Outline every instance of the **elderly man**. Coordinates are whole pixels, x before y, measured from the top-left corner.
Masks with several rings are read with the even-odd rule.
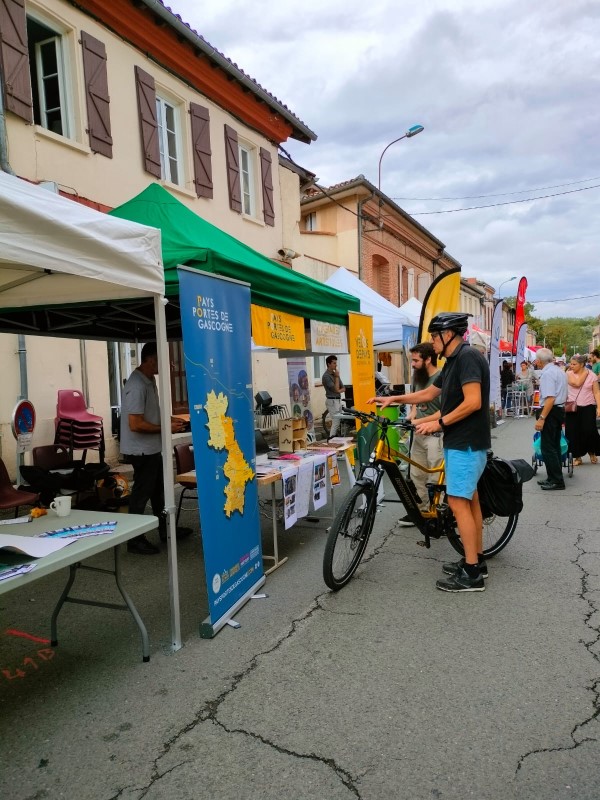
[[[536,365],[541,371],[539,382],[540,394],[540,410],[537,415],[535,430],[541,432],[541,454],[546,467],[547,478],[537,482],[543,490],[564,490],[565,486],[562,470],[561,457],[561,431],[565,418],[565,411],[564,406],[567,399],[568,389],[567,377],[564,371],[554,363],[554,356],[551,350],[541,347],[536,354]]]

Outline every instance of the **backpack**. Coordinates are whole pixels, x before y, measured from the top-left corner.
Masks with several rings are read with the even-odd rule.
[[[488,459],[485,469],[478,483],[478,493],[484,519],[493,515],[500,516],[509,516],[520,513],[523,507],[522,490],[522,485],[533,477],[535,473],[531,465],[523,459],[507,460],[491,455]]]

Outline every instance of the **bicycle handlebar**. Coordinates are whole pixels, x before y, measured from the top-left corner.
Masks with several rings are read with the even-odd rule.
[[[363,412],[353,407],[344,409],[344,413],[352,416],[358,419],[365,424],[373,422],[385,428],[392,427],[397,427],[403,429],[403,430],[414,431],[415,427],[412,422],[404,420],[391,420],[386,417],[382,417],[373,412]]]

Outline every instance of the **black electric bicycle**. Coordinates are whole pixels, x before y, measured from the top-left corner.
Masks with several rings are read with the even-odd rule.
[[[464,555],[454,516],[447,502],[444,462],[434,468],[428,468],[393,448],[388,441],[388,430],[395,427],[405,431],[415,430],[413,424],[402,420],[394,421],[355,409],[346,409],[345,413],[350,414],[365,424],[376,423],[378,427],[375,447],[368,461],[362,464],[357,481],[343,502],[328,533],[323,562],[323,578],[328,587],[335,591],[341,589],[352,577],[362,558],[375,522],[378,491],[383,475],[387,474],[399,498],[404,507],[409,518],[425,538],[417,544],[429,548],[432,540],[446,536],[458,554]],[[506,546],[512,537],[518,521],[518,513],[503,518],[489,513],[483,519],[483,552],[486,559],[494,556]],[[421,512],[415,485],[400,470],[398,462],[405,462],[432,475],[432,482],[428,484],[428,510]]]

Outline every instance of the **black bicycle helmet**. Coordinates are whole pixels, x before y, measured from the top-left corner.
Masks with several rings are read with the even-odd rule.
[[[471,315],[466,313],[456,312],[442,312],[433,317],[430,322],[428,328],[428,333],[440,332],[448,330],[453,331],[462,337],[468,328],[468,320]]]

